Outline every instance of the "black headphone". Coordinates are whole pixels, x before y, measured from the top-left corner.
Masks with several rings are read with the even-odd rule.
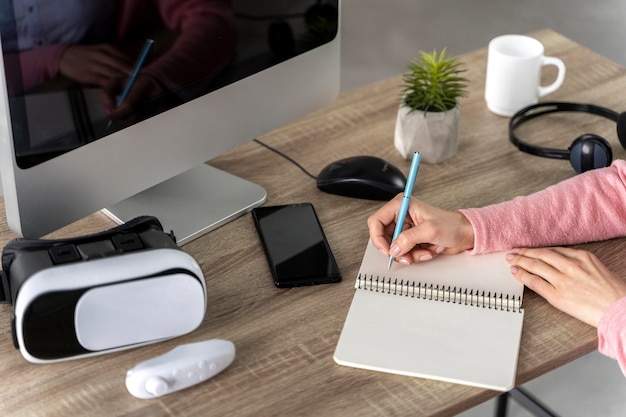
[[[598,168],[607,167],[612,163],[612,148],[606,139],[594,134],[584,134],[575,139],[567,150],[547,148],[527,143],[521,140],[514,132],[517,127],[527,121],[542,115],[559,112],[581,112],[601,116],[617,123],[617,135],[621,145],[626,149],[626,113],[619,114],[609,109],[591,104],[585,104],[562,102],[546,102],[528,106],[520,110],[511,117],[509,124],[509,139],[519,150],[537,156],[549,158],[569,160],[575,171],[579,173]]]

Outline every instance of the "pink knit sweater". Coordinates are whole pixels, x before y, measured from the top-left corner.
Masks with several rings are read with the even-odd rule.
[[[592,170],[528,196],[518,197],[513,200],[481,208],[466,209],[460,210],[472,224],[475,233],[474,254],[525,247],[559,246],[594,241],[626,236],[626,161],[617,160],[608,168]],[[603,315],[598,327],[599,347],[600,352],[618,361],[623,372],[626,376],[626,296],[612,305]]]
[[[152,1],[116,0],[118,24],[116,38],[122,44],[136,35],[137,28],[152,27],[155,21],[162,19],[167,27],[180,34],[170,49],[156,60],[147,65],[142,71],[155,77],[166,87],[172,89],[211,74],[226,64],[233,56],[237,39],[236,24],[233,13],[232,0],[156,0]],[[27,90],[57,76],[61,57],[68,44],[52,44],[18,53],[21,64],[23,89]],[[12,86],[15,95],[21,89],[17,86]]]

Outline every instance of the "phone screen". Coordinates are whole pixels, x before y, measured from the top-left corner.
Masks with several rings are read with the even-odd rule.
[[[300,204],[256,207],[251,211],[267,258],[276,287],[288,287],[338,282],[341,281],[341,275],[314,209],[310,202]]]

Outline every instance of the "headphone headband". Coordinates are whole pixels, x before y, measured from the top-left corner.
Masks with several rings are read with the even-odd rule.
[[[596,115],[617,122],[617,135],[621,145],[626,149],[626,113],[618,113],[610,109],[592,104],[586,104],[566,102],[545,102],[528,106],[515,113],[509,121],[509,139],[519,150],[537,156],[549,158],[570,160],[576,171],[580,172],[590,169],[609,165],[612,160],[612,153],[609,143],[604,139],[594,134],[585,134],[576,139],[569,149],[558,149],[544,147],[527,143],[521,139],[515,134],[515,130],[518,126],[527,121],[543,115],[560,112],[576,112]]]
[[[509,139],[521,151],[538,156],[559,159],[569,159],[569,150],[548,148],[530,144],[521,139],[515,134],[515,130],[518,126],[527,121],[543,115],[560,112],[579,112],[597,115],[611,120],[617,122],[621,115],[614,111],[603,107],[591,104],[584,104],[565,102],[546,102],[528,106],[515,113],[511,118],[509,124]],[[619,128],[618,130],[618,139],[619,137]]]

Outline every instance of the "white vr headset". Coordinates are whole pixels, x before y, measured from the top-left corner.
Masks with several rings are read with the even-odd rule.
[[[86,357],[126,349],[175,337],[191,332],[201,324],[206,310],[206,285],[201,269],[195,260],[178,247],[172,234],[164,233],[160,222],[154,217],[144,216],[107,231],[89,236],[60,240],[15,239],[7,244],[3,250],[0,292],[0,302],[15,304],[12,328],[15,344],[25,359],[34,363],[44,363]]]

